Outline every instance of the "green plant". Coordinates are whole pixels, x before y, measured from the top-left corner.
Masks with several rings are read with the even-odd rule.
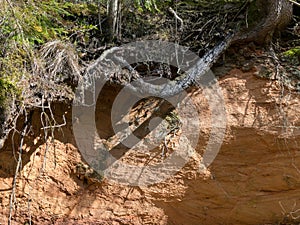
[[[284,52],[283,54],[286,56],[292,57],[297,56],[295,57],[300,57],[300,46],[297,46],[297,47],[290,49],[289,50]]]
[[[20,96],[20,91],[13,82],[7,79],[1,78],[0,79],[0,121],[1,123],[4,122],[5,116],[6,118],[7,111],[11,105],[11,101],[15,98]]]

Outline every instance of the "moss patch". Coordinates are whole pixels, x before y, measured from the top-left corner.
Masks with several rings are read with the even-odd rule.
[[[297,66],[298,64],[299,66],[300,60],[300,47],[298,46],[299,47],[292,48],[287,51],[283,52],[282,56],[283,56],[282,58],[286,61],[287,61],[293,65]]]
[[[284,53],[285,56],[295,57],[294,56],[300,57],[300,46],[293,48],[285,52]]]
[[[7,101],[11,96],[15,96],[19,95],[18,90],[15,85],[10,81],[6,79],[1,78],[0,81],[0,106],[5,106],[6,103],[7,105]]]
[[[2,124],[5,122],[8,112],[8,111],[11,106],[11,104],[10,104],[13,99],[14,96],[20,96],[20,94],[18,90],[14,84],[10,81],[6,79],[2,78],[0,78],[0,124]],[[3,127],[2,125],[0,129],[0,134],[2,134],[3,130],[2,131]]]

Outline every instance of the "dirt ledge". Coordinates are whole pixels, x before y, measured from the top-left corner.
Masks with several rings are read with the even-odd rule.
[[[209,136],[209,111],[206,100],[201,91],[191,90],[190,95],[198,109],[202,123],[200,140],[196,150],[200,157],[191,160],[182,170],[166,181],[146,188],[128,187],[112,183],[108,180],[88,183],[79,179],[73,169],[82,159],[76,147],[72,131],[71,110],[69,105],[60,103],[54,106],[57,123],[63,122],[61,114],[66,116],[67,125],[60,130],[56,130],[55,139],[48,142],[47,162],[43,173],[41,173],[46,145],[43,140],[39,118],[39,109],[34,112],[33,117],[34,125],[29,136],[25,139],[21,176],[16,185],[16,196],[17,202],[13,217],[14,224],[24,224],[31,219],[34,224],[275,224],[289,222],[296,224],[300,222],[300,134],[299,130],[300,120],[300,95],[286,90],[282,92],[282,86],[277,82],[255,76],[256,68],[244,73],[238,69],[232,69],[219,80],[225,99],[228,123],[225,140],[217,157],[206,173],[200,173],[197,168],[206,142]],[[9,137],[0,153],[0,223],[6,223],[9,211],[9,200],[16,163],[15,163],[11,141]],[[111,99],[111,94],[108,90],[107,99]],[[16,134],[15,144],[19,142]]]

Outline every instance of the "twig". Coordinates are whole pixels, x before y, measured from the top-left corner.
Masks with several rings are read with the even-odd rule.
[[[21,36],[24,41],[24,32],[21,25],[20,24],[18,19],[16,15],[15,9],[11,1],[10,0],[6,0],[6,1],[8,4],[10,8],[14,18],[15,18],[16,23],[20,33],[21,33]]]
[[[12,14],[15,19],[15,20],[17,27],[18,30],[21,38],[22,38],[24,49],[28,55],[28,57],[32,56],[31,52],[30,51],[29,47],[26,41],[25,42],[24,31],[20,23],[20,20],[19,20],[17,15],[13,4],[10,0],[6,0],[6,1],[8,4],[11,10]]]
[[[47,140],[48,140],[48,130],[46,129],[44,129],[44,139],[46,146],[45,152],[44,154],[44,158],[41,170],[41,173],[43,173],[45,166],[46,168],[46,163],[48,148],[49,148]],[[41,122],[43,127],[45,127],[45,124],[43,119],[43,115],[45,116],[46,120],[46,125],[48,125],[48,122],[51,124],[51,122],[48,116],[44,111],[44,109],[40,116]],[[51,127],[51,125],[49,126]]]
[[[42,173],[44,169],[45,169],[48,149],[49,148],[47,140],[48,140],[48,130],[46,129],[50,129],[51,131],[51,141],[54,146],[54,168],[56,168],[56,151],[54,141],[54,132],[55,128],[59,128],[62,132],[61,126],[62,127],[66,125],[66,122],[65,115],[62,116],[64,122],[61,124],[57,124],[54,114],[51,107],[50,102],[48,104],[47,110],[48,109],[50,113],[50,118],[49,115],[45,112],[45,108],[43,106],[40,120],[41,118],[42,128],[40,129],[44,130],[44,137],[46,145],[46,149],[45,151],[43,165],[41,171]],[[47,123],[44,123],[43,116],[44,115],[46,120],[45,122]],[[50,126],[47,125],[50,124]]]
[[[290,212],[290,215],[291,215],[292,219],[296,220],[300,218],[300,215],[297,216],[297,215],[295,215],[296,214],[298,213],[298,214],[300,213],[300,209],[297,209],[297,210]],[[295,215],[295,216],[294,215]]]
[[[245,8],[248,4],[249,2],[249,0],[246,0],[241,7],[232,20],[233,21],[236,19]]]
[[[292,0],[287,0],[290,2],[298,6],[300,6],[300,3],[297,2]]]
[[[162,150],[161,157],[164,158],[165,157],[165,153],[168,152],[167,142],[166,138],[168,137],[165,137],[164,140],[164,144],[162,148]]]
[[[296,129],[300,129],[300,126],[288,126],[284,125],[286,126],[275,126],[273,127],[280,128],[285,128]]]
[[[101,16],[100,12],[101,10],[101,5],[100,0],[98,2],[98,22],[100,34],[104,33],[102,31]]]
[[[66,120],[64,114],[63,117],[63,121],[65,121],[61,124],[48,126],[45,126],[41,128],[42,130],[49,129],[60,128],[66,125]]]
[[[180,21],[180,30],[184,30],[183,29],[184,22],[183,21],[171,7],[168,8],[168,9],[170,13],[172,13],[176,19]]]
[[[29,124],[27,119],[27,114],[26,117],[26,121],[28,122],[24,123],[26,124],[21,134],[21,139],[19,149],[19,155],[17,164],[13,181],[13,185],[11,194],[10,199],[9,216],[8,221],[8,225],[10,225],[12,221],[12,214],[14,206],[16,199],[15,193],[16,189],[16,185],[17,179],[21,165],[22,165],[22,151],[25,135],[26,137],[26,132]]]

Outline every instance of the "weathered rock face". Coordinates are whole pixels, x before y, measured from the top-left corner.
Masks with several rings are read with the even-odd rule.
[[[62,114],[66,115],[68,125],[55,132],[55,139],[44,144],[40,120],[40,113],[37,109],[33,115],[33,127],[29,136],[25,139],[21,176],[16,185],[16,209],[13,213],[13,220],[17,224],[27,222],[30,218],[37,224],[268,224],[288,220],[295,223],[300,221],[300,96],[296,93],[290,92],[276,82],[255,77],[255,69],[245,73],[237,69],[233,69],[225,76],[220,79],[219,84],[223,92],[227,113],[227,126],[226,135],[219,153],[208,169],[199,171],[199,163],[210,133],[210,111],[207,102],[201,91],[193,91],[189,92],[199,112],[201,124],[200,138],[196,149],[197,155],[179,172],[163,182],[146,187],[128,187],[105,180],[101,182],[81,178],[74,169],[81,160],[72,131],[71,108],[64,104],[56,104],[53,109],[57,123],[63,123]],[[0,215],[0,223],[6,223],[9,212],[9,200],[16,163],[14,157],[10,138],[0,152]],[[136,164],[144,162],[140,155],[131,153],[123,157]],[[113,89],[108,89],[105,95],[106,102],[100,101],[108,106],[113,99]],[[107,136],[112,132],[108,118],[102,121],[102,125],[107,127]],[[99,109],[95,118],[103,118],[104,110]],[[48,149],[46,163],[43,167],[45,150]],[[15,143],[17,153],[18,140]]]

